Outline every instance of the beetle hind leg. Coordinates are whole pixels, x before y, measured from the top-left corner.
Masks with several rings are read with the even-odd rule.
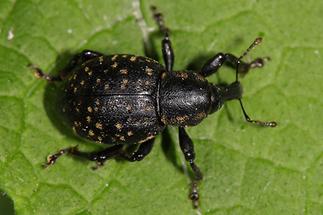
[[[50,82],[54,82],[61,81],[65,80],[73,69],[78,65],[86,61],[96,57],[102,56],[103,54],[101,53],[89,50],[83,50],[82,52],[76,55],[71,59],[69,63],[64,69],[60,71],[58,75],[51,75],[47,74],[44,72],[38,67],[32,64],[27,65],[34,71],[34,74],[37,78],[46,80],[46,81]]]
[[[199,168],[195,163],[195,156],[194,147],[193,143],[191,139],[188,135],[183,127],[179,127],[179,139],[180,147],[183,153],[185,158],[189,163],[193,172],[194,176],[194,177],[191,184],[191,188],[189,196],[192,201],[194,208],[198,208],[199,206],[199,201],[198,184],[203,178],[203,176]]]
[[[65,154],[86,159],[92,161],[96,161],[96,166],[91,169],[96,169],[104,164],[105,161],[114,158],[121,158],[132,162],[135,161],[140,161],[144,159],[151,151],[154,143],[154,139],[150,139],[145,142],[141,143],[138,149],[134,153],[128,154],[123,148],[125,147],[122,145],[117,145],[101,150],[93,152],[84,152],[78,150],[77,146],[62,149],[55,153],[48,156],[47,161],[43,166],[46,168],[54,164],[58,158]]]
[[[61,149],[57,152],[53,154],[47,156],[47,160],[45,164],[43,164],[43,167],[46,168],[50,166],[55,164],[57,159],[62,156],[62,155],[71,153],[75,150],[77,150],[77,146],[73,146],[75,147],[72,147]]]
[[[55,75],[57,76],[47,74],[42,70],[38,67],[32,64],[28,65],[28,67],[30,67],[34,72],[34,74],[37,78],[46,80],[46,81],[50,82],[61,81],[63,80],[60,75]]]
[[[87,152],[79,151],[77,147],[77,146],[67,148],[59,150],[57,153],[50,155],[47,157],[47,161],[44,166],[45,168],[49,166],[54,164],[58,158],[65,154],[69,155],[86,159],[91,161],[95,161],[97,165],[93,167],[93,169],[97,169],[98,167],[103,165],[106,160],[119,156],[122,148],[124,146],[120,145],[116,145],[99,151],[91,152]]]

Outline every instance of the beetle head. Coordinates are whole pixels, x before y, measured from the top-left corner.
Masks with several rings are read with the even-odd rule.
[[[239,81],[239,70],[242,58],[246,56],[250,50],[251,50],[256,46],[261,43],[262,39],[263,38],[256,38],[255,40],[241,56],[237,59],[236,66],[236,81],[230,84],[231,85],[226,85],[212,86],[211,103],[211,108],[210,113],[212,113],[217,110],[222,106],[225,101],[236,99],[239,100],[240,105],[244,116],[247,122],[249,122],[255,124],[259,126],[268,127],[276,127],[277,123],[273,121],[263,121],[250,119],[243,106],[242,99],[242,87]]]

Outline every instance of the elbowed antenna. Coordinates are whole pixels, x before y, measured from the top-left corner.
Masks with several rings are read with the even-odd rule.
[[[254,120],[249,117],[244,108],[243,105],[241,98],[238,98],[239,102],[245,118],[247,122],[255,124],[260,126],[267,127],[276,127],[277,125],[278,124],[274,121],[266,121]],[[244,57],[254,48],[262,42],[262,38],[260,37],[259,37],[254,40],[254,41],[246,50],[237,60],[236,69],[236,82],[238,82],[238,74],[239,66],[243,57]]]

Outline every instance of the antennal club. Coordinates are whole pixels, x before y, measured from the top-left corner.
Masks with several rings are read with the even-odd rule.
[[[244,52],[237,60],[236,73],[236,81],[238,81],[239,66],[241,62],[242,58],[243,58],[254,48],[262,42],[262,38],[260,37],[259,37],[254,40],[254,41]]]
[[[278,124],[274,121],[266,121],[254,120],[249,117],[244,108],[243,105],[241,98],[238,99],[242,110],[246,121],[250,123],[257,124],[255,125],[266,127],[276,127],[277,125]],[[241,62],[242,58],[243,58],[254,48],[262,42],[262,38],[260,37],[259,37],[254,40],[254,41],[246,50],[237,60],[236,69],[236,82],[238,82],[238,78],[239,66]]]

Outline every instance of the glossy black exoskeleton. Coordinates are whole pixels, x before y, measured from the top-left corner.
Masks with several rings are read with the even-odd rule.
[[[242,56],[238,58],[231,54],[225,54],[219,53],[206,62],[200,71],[196,72],[188,71],[173,71],[174,56],[168,30],[165,26],[161,14],[153,8],[154,17],[164,37],[162,41],[162,50],[165,66],[154,60],[146,57],[124,54],[106,55],[93,51],[86,50],[75,56],[70,63],[59,76],[50,76],[43,73],[39,68],[34,67],[37,76],[50,81],[66,81],[62,111],[65,113],[67,122],[77,135],[95,142],[112,145],[101,151],[93,152],[81,152],[75,147],[66,148],[48,157],[47,166],[55,163],[57,158],[66,153],[95,161],[101,166],[105,161],[114,157],[119,157],[132,161],[141,161],[152,149],[155,136],[162,131],[168,125],[179,127],[179,140],[181,148],[194,173],[190,196],[196,208],[198,204],[198,197],[197,184],[202,178],[202,174],[194,161],[195,155],[192,141],[186,132],[184,127],[197,125],[206,117],[221,108],[225,101],[235,99],[239,100],[244,115],[247,121],[261,126],[276,127],[276,122],[264,122],[257,120],[251,120],[246,113],[241,103],[242,91],[241,85],[238,79],[238,74],[246,74],[250,68],[263,67],[264,59],[258,58],[250,63],[240,61],[253,47],[260,43],[261,38],[257,38]],[[205,77],[215,73],[225,62],[236,68],[236,81],[227,85],[217,85],[208,82]],[[137,148],[130,153],[128,148]]]

